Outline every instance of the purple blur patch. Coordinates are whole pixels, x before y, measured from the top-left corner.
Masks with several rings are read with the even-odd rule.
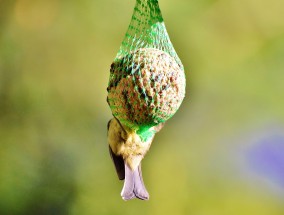
[[[278,184],[284,188],[284,136],[278,136],[271,136],[263,139],[259,141],[255,144],[252,147],[249,151],[248,155],[248,159],[250,167],[258,173],[261,174],[268,179]]]

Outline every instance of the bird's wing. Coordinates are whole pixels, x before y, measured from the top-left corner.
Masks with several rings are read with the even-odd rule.
[[[122,157],[123,156],[118,156],[114,154],[110,146],[109,145],[109,149],[110,155],[114,164],[114,166],[115,166],[118,177],[120,180],[124,180],[125,178],[125,174],[124,161]]]

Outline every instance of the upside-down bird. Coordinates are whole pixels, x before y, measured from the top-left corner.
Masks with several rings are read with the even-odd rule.
[[[175,114],[181,104],[185,94],[185,76],[182,67],[167,52],[152,48],[143,48],[129,54],[121,58],[115,60],[111,66],[107,100],[112,112],[114,118],[109,121],[108,126],[108,142],[111,156],[114,162],[118,175],[119,179],[125,180],[121,195],[124,200],[128,200],[136,197],[143,200],[149,199],[149,195],[143,183],[141,167],[141,161],[149,149],[155,135],[163,127],[165,122]]]
[[[109,121],[108,126],[108,137],[109,149],[111,157],[115,166],[118,177],[121,180],[125,180],[121,195],[124,200],[129,200],[133,198],[138,198],[144,200],[149,200],[149,195],[145,187],[142,176],[141,163],[142,160],[149,149],[153,140],[155,133],[159,131],[163,127],[163,123],[153,127],[150,132],[152,136],[144,143],[139,136],[133,131],[120,123],[118,119],[114,118]]]

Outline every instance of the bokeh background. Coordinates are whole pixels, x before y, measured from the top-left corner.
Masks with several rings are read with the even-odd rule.
[[[137,200],[125,202],[119,197],[123,182],[118,180],[108,153],[106,134],[106,125],[111,116],[106,100],[109,69],[129,24],[135,0],[8,0],[0,0],[0,215],[41,214],[128,215],[133,214],[140,215],[284,215],[284,21],[284,1],[278,0],[160,0],[160,5],[170,37],[186,69],[187,81],[187,95],[179,111],[156,137],[151,149],[143,162],[144,180],[151,196],[150,201],[145,202]]]

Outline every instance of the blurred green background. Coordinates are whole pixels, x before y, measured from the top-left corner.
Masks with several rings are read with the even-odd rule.
[[[283,13],[284,1],[278,0],[175,0],[160,0],[160,5],[170,37],[185,67],[187,78],[187,94],[181,108],[156,137],[150,151],[143,162],[144,180],[150,194],[150,202],[136,200],[125,202],[119,197],[123,182],[118,180],[112,163],[109,157],[106,136],[106,125],[112,115],[106,102],[108,78],[110,65],[118,50],[130,21],[135,0],[61,0],[0,0],[0,215],[37,214],[153,215],[173,214],[180,215],[284,215],[284,189],[283,180],[284,164],[280,162],[271,164],[279,167],[273,175],[261,169],[261,164],[250,165],[251,153],[263,139],[284,135],[284,17]],[[258,165],[260,171],[253,167]]]

